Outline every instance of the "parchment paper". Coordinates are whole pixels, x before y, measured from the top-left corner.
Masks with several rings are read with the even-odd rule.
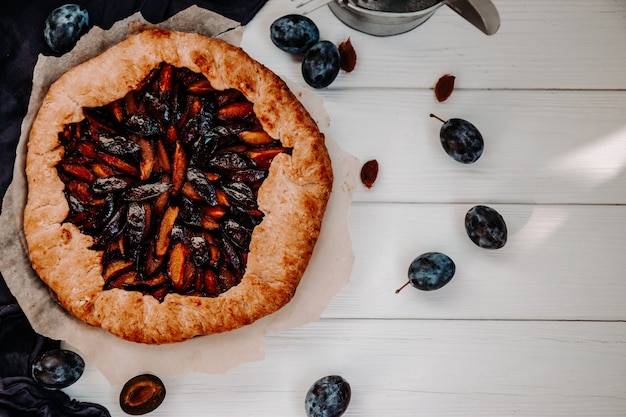
[[[290,83],[290,87],[313,116],[325,134],[333,165],[335,180],[320,236],[309,265],[291,302],[277,312],[243,328],[220,334],[202,336],[180,343],[161,345],[147,345],[125,341],[99,328],[90,326],[70,315],[53,300],[47,288],[32,269],[23,232],[23,210],[26,202],[27,188],[24,169],[26,148],[30,127],[50,84],[68,69],[100,53],[105,49],[147,26],[194,32],[221,38],[238,46],[244,29],[238,23],[193,5],[162,24],[151,25],[139,13],[117,23],[108,31],[95,27],[81,39],[73,51],[59,58],[40,56],[34,72],[33,87],[28,113],[23,122],[20,140],[18,145],[13,180],[4,198],[0,220],[0,269],[7,284],[37,333],[65,342],[88,361],[96,365],[112,385],[121,384],[139,373],[150,372],[165,378],[178,376],[191,372],[222,373],[243,363],[263,359],[264,336],[269,332],[276,332],[317,320],[334,296],[350,277],[354,259],[348,227],[349,210],[357,178],[358,160],[342,150],[328,135],[329,120],[320,98]]]

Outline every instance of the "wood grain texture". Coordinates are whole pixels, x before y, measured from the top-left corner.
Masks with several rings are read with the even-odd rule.
[[[501,213],[507,223],[509,238],[504,248],[497,250],[486,250],[473,245],[464,229],[464,215],[474,204],[416,204],[354,203],[351,214],[351,234],[356,258],[351,279],[331,303],[324,316],[336,318],[443,319],[601,320],[626,320],[626,281],[624,277],[625,260],[622,253],[626,243],[626,206],[546,205],[490,205]],[[408,287],[398,294],[393,291],[406,282],[409,263],[419,254],[431,251],[445,252],[455,262],[457,270],[451,282],[436,292],[424,292]]]
[[[342,374],[351,385],[353,396],[346,416],[556,416],[618,416],[626,414],[626,399],[620,381],[626,371],[626,356],[622,354],[626,341],[626,323],[449,321],[377,320],[322,320],[316,323],[267,337],[266,356],[263,361],[246,364],[224,375],[192,375],[164,381],[168,393],[164,402],[151,416],[304,416],[304,397],[309,387],[317,378],[329,374]],[[122,387],[112,387],[105,390],[96,370],[88,368],[85,374],[68,392],[89,400],[102,400],[114,416],[123,416],[113,393]]]
[[[467,202],[544,204],[548,203],[601,204],[622,204],[626,202],[626,126],[623,121],[626,114],[626,94],[615,91],[519,91],[457,90],[445,103],[437,103],[432,91],[408,89],[389,91],[384,89],[323,91],[326,108],[331,115],[341,115],[341,119],[331,118],[331,134],[342,146],[364,162],[373,158],[379,161],[379,177],[375,186],[370,191],[360,186],[355,197],[355,201],[406,202]],[[429,117],[431,112],[445,119],[462,118],[471,122],[480,130],[485,142],[484,154],[473,164],[466,165],[456,162],[444,152],[439,139],[440,121]]]

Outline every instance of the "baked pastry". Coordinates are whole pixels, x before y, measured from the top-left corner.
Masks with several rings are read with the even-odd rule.
[[[312,118],[282,80],[237,47],[196,34],[153,29],[132,36],[94,58],[71,69],[52,84],[33,123],[29,137],[26,164],[28,196],[24,214],[24,231],[33,268],[65,310],[84,321],[130,341],[155,344],[176,342],[200,335],[237,329],[279,309],[291,300],[312,255],[332,186],[332,169],[324,138]]]

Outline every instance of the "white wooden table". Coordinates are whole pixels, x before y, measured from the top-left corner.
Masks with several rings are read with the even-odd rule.
[[[350,37],[359,57],[355,72],[341,74],[329,88],[317,91],[331,118],[330,133],[341,147],[361,160],[378,159],[381,175],[371,191],[358,184],[351,212],[350,227],[356,259],[351,278],[317,322],[266,337],[265,360],[245,364],[223,375],[194,374],[165,381],[168,392],[165,402],[151,416],[304,416],[303,396],[318,377],[339,373],[351,383],[353,396],[346,416],[626,416],[626,2],[615,0],[495,0],[503,24],[492,38],[481,33],[444,6],[425,25],[402,35],[382,39],[360,33],[340,23],[326,7],[309,14],[319,27],[324,38],[338,43]],[[246,28],[242,48],[280,75],[304,86],[298,61],[279,50],[269,40],[269,25],[278,17],[296,11],[293,1],[271,0]],[[477,125],[487,142],[482,158],[473,166],[460,165],[444,154],[438,141],[439,123],[428,115],[432,112],[445,118],[462,117]],[[447,286],[430,294],[409,288],[397,295],[393,291],[405,281],[409,262],[420,253],[434,250],[448,253],[457,264],[457,274]],[[509,243],[499,251],[485,251],[472,244],[463,230],[463,214],[475,204],[488,204],[503,214],[509,229]],[[114,416],[124,416],[117,403],[121,387],[112,385],[89,363],[84,376],[65,392],[80,400],[103,403]],[[448,72],[456,76],[457,89],[445,103],[436,102],[432,88],[438,78]]]

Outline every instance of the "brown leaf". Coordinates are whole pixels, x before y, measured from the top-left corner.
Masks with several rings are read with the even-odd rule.
[[[377,178],[378,172],[378,164],[377,160],[371,160],[366,162],[363,166],[361,170],[361,180],[364,185],[368,188],[372,187]]]
[[[347,40],[339,44],[338,48],[340,55],[340,65],[341,69],[347,72],[353,71],[356,65],[357,59],[356,53],[351,43],[350,37]]]
[[[442,102],[448,99],[448,98],[452,93],[454,89],[455,81],[455,76],[447,74],[438,79],[435,88],[435,95],[438,101]]]

